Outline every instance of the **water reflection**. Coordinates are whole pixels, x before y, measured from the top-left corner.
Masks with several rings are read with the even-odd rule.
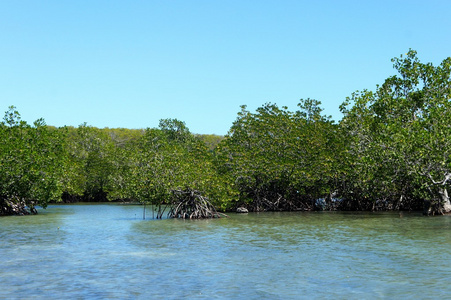
[[[0,298],[129,298],[247,298],[252,299],[297,298],[407,298],[430,293],[437,297],[446,297],[451,291],[445,279],[451,276],[448,266],[451,249],[451,217],[426,218],[416,214],[406,214],[401,218],[396,213],[272,213],[237,215],[217,220],[142,220],[142,207],[113,205],[63,205],[50,207],[45,213],[30,217],[0,218],[0,257],[4,258],[0,268]]]

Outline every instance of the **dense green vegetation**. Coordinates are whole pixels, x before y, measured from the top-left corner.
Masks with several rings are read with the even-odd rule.
[[[51,201],[99,201],[130,200],[157,205],[169,204],[175,199],[175,191],[198,191],[219,209],[224,211],[243,206],[252,211],[279,210],[314,210],[329,209],[352,210],[423,210],[428,214],[439,214],[451,211],[447,190],[451,177],[451,123],[450,82],[451,58],[447,58],[438,66],[420,62],[412,49],[406,55],[392,60],[399,75],[390,77],[374,91],[364,90],[353,93],[340,107],[345,117],[337,123],[324,115],[319,101],[312,99],[301,99],[296,112],[269,102],[252,113],[243,106],[226,137],[192,134],[183,122],[176,119],[162,119],[158,128],[150,128],[143,130],[96,128],[84,124],[77,127],[54,128],[46,125],[42,119],[30,125],[20,119],[20,114],[11,106],[0,124],[0,214],[25,213],[24,204],[32,213],[35,205],[45,206]]]

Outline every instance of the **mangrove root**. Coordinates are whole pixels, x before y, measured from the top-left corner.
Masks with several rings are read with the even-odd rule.
[[[209,201],[207,197],[202,196],[200,191],[188,189],[186,190],[173,190],[173,200],[172,207],[167,216],[173,218],[194,219],[215,218],[219,218],[222,216],[229,217],[222,213],[217,212],[215,208]]]

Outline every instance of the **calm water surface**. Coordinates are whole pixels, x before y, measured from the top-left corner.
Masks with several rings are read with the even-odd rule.
[[[306,299],[319,298],[342,299],[451,299],[451,216],[427,218],[417,214],[379,213],[268,213],[241,215],[233,214],[227,219],[194,221],[174,220],[152,220],[149,212],[145,221],[142,217],[142,206],[108,205],[53,205],[36,216],[0,218],[0,298],[66,299],[70,298],[87,299],[145,299],[154,298],[177,299],[183,298],[194,299]]]

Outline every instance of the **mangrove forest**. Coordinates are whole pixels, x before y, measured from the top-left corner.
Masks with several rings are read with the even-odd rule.
[[[99,129],[85,124],[75,127],[55,127],[48,125],[41,118],[30,125],[22,119],[15,106],[8,107],[0,126],[0,215],[25,214],[36,213],[36,206],[46,207],[51,202],[103,201],[133,201],[158,206],[174,203],[188,203],[187,194],[202,201],[197,203],[204,213],[213,215],[242,208],[252,211],[357,210],[374,211],[391,210],[422,211],[428,215],[449,213],[451,208],[448,192],[451,178],[451,58],[446,58],[437,66],[419,61],[415,50],[391,60],[397,74],[388,78],[374,89],[353,92],[339,107],[344,117],[337,122],[323,113],[320,100],[300,99],[296,112],[269,102],[252,112],[243,105],[226,136],[192,134],[184,122],[176,119],[162,119],[157,128],[138,129],[108,128]],[[188,209],[181,209],[184,204],[171,210],[174,216],[190,216],[198,213]]]

